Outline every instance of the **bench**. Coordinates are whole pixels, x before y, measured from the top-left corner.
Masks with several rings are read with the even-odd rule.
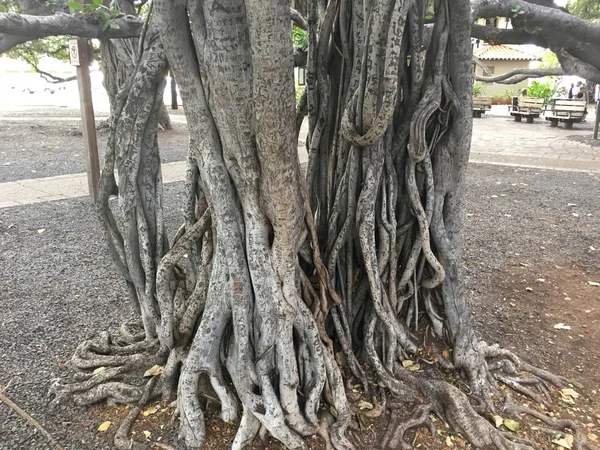
[[[473,117],[477,118],[481,118],[484,113],[488,110],[491,110],[492,102],[492,97],[473,97]]]
[[[534,118],[539,118],[542,112],[542,108],[544,107],[544,98],[528,97],[513,97],[513,103],[510,110],[510,114],[514,117],[515,121],[521,122],[522,118],[526,118],[527,123],[533,123]]]
[[[553,99],[550,105],[545,111],[545,119],[550,121],[550,127],[557,127],[559,122],[563,122],[565,129],[572,129],[574,123],[579,123],[584,119],[587,114],[587,104],[586,100],[576,99]]]

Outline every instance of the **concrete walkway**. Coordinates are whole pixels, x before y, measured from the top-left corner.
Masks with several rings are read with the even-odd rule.
[[[503,116],[504,109],[498,109],[501,115],[489,114],[481,119],[474,119],[473,141],[471,151],[470,162],[494,164],[542,169],[600,173],[600,146],[591,145],[590,140],[591,136],[590,123],[576,125],[575,130],[566,130],[562,128],[550,128],[544,120],[536,120],[536,124],[516,123]],[[79,197],[88,195],[86,173],[79,173],[45,178],[29,179],[0,183],[0,208]],[[184,180],[185,176],[186,162],[164,163],[162,167],[163,181],[167,183]],[[300,133],[299,146],[299,155],[301,163],[308,159],[305,149],[306,125]],[[171,121],[185,125],[185,116],[171,115]],[[0,121],[4,120],[15,121],[31,119],[31,117],[16,117],[0,117]],[[79,117],[56,117],[50,120],[70,120],[79,121]]]
[[[0,208],[8,207],[87,196],[88,195],[87,176],[86,172],[77,174],[61,175],[52,177],[22,180],[12,182],[0,183]],[[162,174],[164,183],[174,182],[184,180],[186,169],[186,161],[162,164]]]

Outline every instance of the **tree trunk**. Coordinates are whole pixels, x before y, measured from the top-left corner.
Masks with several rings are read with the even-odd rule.
[[[477,447],[524,449],[531,447],[496,429],[484,416],[494,410],[495,378],[538,401],[542,397],[520,384],[515,371],[526,370],[535,382],[566,386],[566,380],[530,366],[508,352],[476,340],[460,284],[461,211],[471,135],[472,93],[469,1],[437,0],[432,39],[423,39],[427,0],[348,0],[307,3],[310,41],[307,82],[309,163],[305,180],[298,161],[292,49],[289,4],[275,0],[210,0],[199,2],[156,0],[142,55],[117,99],[101,187],[101,216],[112,254],[127,283],[140,324],[126,324],[117,335],[80,345],[73,364],[89,373],[86,382],[53,387],[58,399],[72,397],[80,405],[106,398],[135,405],[114,439],[117,448],[130,448],[126,432],[145,403],[159,392],[166,403],[176,394],[181,431],[186,449],[202,449],[206,434],[201,397],[218,398],[222,420],[240,422],[231,449],[244,449],[262,429],[291,449],[306,449],[305,438],[318,432],[337,450],[365,447],[348,429],[353,418],[344,385],[360,383],[364,400],[415,407],[415,418],[402,422],[392,421],[384,443],[388,448],[407,447],[403,434],[413,426],[428,425],[433,411]],[[179,84],[190,134],[183,224],[169,249],[163,225],[161,179],[155,127],[162,99],[162,78],[167,69],[166,58]],[[464,372],[481,407],[476,413],[464,392],[443,380],[443,369]],[[114,380],[124,373],[144,371],[154,364],[164,365],[144,388]],[[431,371],[421,375],[406,368],[406,360],[418,358],[421,344],[436,358]],[[91,375],[88,369],[102,366],[110,368]],[[547,419],[558,429],[566,425]]]
[[[108,95],[110,107],[110,114],[112,115],[116,104],[119,91],[132,76],[138,59],[139,43],[139,38],[124,38],[122,39],[103,39],[100,41],[101,63],[101,67],[103,74],[103,83]],[[172,127],[168,113],[163,101],[159,107],[159,115],[158,126],[165,130],[170,130]],[[132,3],[126,0],[119,0],[117,4],[118,9],[125,14],[136,17],[137,13]]]

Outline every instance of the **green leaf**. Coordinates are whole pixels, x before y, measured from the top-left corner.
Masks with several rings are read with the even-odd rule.
[[[520,427],[519,423],[514,420],[510,419],[504,419],[503,423],[506,428],[514,432],[518,431]]]
[[[93,2],[95,5],[102,6],[103,0],[93,0]]]
[[[68,2],[68,5],[71,9],[79,11],[82,10],[82,4],[78,2],[70,1],[72,2]]]
[[[425,16],[425,19],[427,20],[431,20],[435,17],[433,15],[429,14]]]
[[[103,21],[107,22],[112,18],[111,14],[107,10],[101,9],[98,10],[99,14]]]

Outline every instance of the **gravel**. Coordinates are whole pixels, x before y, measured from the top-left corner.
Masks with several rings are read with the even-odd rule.
[[[64,367],[78,343],[106,329],[113,329],[131,314],[124,287],[107,253],[98,221],[90,204],[83,198],[18,207],[0,209],[0,356],[0,386],[10,385],[6,393],[45,427],[67,449],[100,450],[113,448],[96,433],[99,422],[93,415],[93,409],[70,406],[50,411],[48,389],[52,380],[67,375]],[[591,276],[600,274],[599,254],[589,251],[590,246],[600,249],[600,231],[597,226],[600,212],[600,176],[577,173],[544,171],[472,164],[468,174],[465,214],[464,255],[466,290],[478,332],[490,341],[510,345],[515,342],[499,331],[499,326],[509,320],[521,327],[522,339],[539,340],[540,354],[526,354],[534,360],[545,362],[553,347],[537,337],[534,328],[528,328],[526,317],[519,320],[521,309],[501,303],[502,281],[506,282],[518,261],[525,261],[540,268],[563,264],[576,265]],[[0,450],[33,450],[50,448],[40,434],[0,403]],[[165,186],[166,220],[172,236],[181,220],[183,183],[172,183]],[[69,152],[57,152],[55,159],[68,163]],[[555,365],[565,361],[559,356]]]
[[[51,120],[45,115],[38,119],[28,114],[24,116],[10,115],[13,119],[19,117],[18,121],[0,119],[0,182],[5,182],[86,172],[84,143],[79,120]],[[186,161],[189,138],[186,125],[172,121],[173,130],[159,132],[159,143],[162,162]],[[101,128],[97,133],[98,144],[101,166],[108,136],[107,128]],[[57,118],[74,117],[72,109],[53,113]],[[182,117],[180,113],[171,115],[178,118]]]

